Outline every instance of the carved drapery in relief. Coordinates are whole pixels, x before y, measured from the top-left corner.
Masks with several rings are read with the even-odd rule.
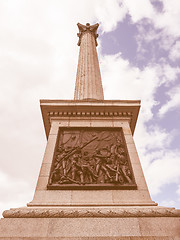
[[[115,189],[117,188],[135,189],[136,186],[124,138],[123,133],[121,128],[88,128],[60,128],[57,144],[49,178],[48,189]]]

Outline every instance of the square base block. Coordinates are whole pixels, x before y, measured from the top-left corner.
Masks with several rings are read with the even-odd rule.
[[[64,240],[69,239],[73,240],[74,239],[78,240],[83,239],[89,240],[92,239],[96,240],[111,239],[126,239],[130,240],[137,239],[161,239],[176,240],[180,239],[180,218],[169,217],[169,218],[155,217],[157,218],[42,218],[17,218],[1,219],[0,224],[0,239],[26,240],[35,239],[52,239],[50,240],[60,239]]]

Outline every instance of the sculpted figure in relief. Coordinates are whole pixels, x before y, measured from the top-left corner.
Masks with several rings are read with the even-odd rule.
[[[80,130],[75,132],[71,131],[64,131],[59,140],[59,145],[56,150],[54,162],[49,180],[49,185],[60,185],[67,184],[86,185],[117,184],[121,185],[128,184],[133,184],[133,176],[129,161],[128,160],[128,156],[126,148],[122,138],[122,133],[113,131],[82,131]]]

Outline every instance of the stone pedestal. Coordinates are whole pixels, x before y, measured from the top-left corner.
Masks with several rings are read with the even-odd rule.
[[[134,142],[132,135],[133,134],[140,106],[140,101],[93,101],[91,102],[83,100],[75,101],[71,101],[41,100],[41,106],[43,119],[48,140],[42,165],[33,201],[28,204],[28,206],[106,206],[125,206],[129,205],[140,206],[153,206],[157,204],[152,201],[149,194]],[[80,128],[84,127],[89,129],[93,128],[107,128],[112,129],[117,128],[122,129],[127,147],[127,149],[132,167],[132,169],[137,187],[137,189],[103,190],[48,190],[47,187],[58,137],[59,129],[64,127],[75,128]]]
[[[132,135],[135,127],[140,105],[140,101],[87,101],[83,100],[75,101],[49,100],[42,100],[41,103],[42,114],[48,141],[34,197],[27,207],[7,210],[3,214],[4,218],[0,220],[0,239],[13,240],[57,239],[69,239],[74,240],[87,239],[85,240],[122,239],[132,240],[143,239],[151,240],[162,239],[175,240],[180,239],[180,211],[172,208],[158,207],[156,203],[151,200],[145,180]],[[73,128],[116,128],[122,129],[127,147],[128,152],[136,185],[136,189],[82,190],[75,190],[71,189],[67,190],[50,190],[47,188],[58,137],[59,129],[64,127]]]
[[[6,211],[4,213],[5,218],[0,220],[0,239],[12,240],[19,239],[25,240],[44,239],[60,239],[64,240],[69,239],[74,240],[87,239],[85,240],[95,239],[97,240],[112,239],[122,240],[120,239],[133,240],[141,239],[148,240],[176,240],[180,239],[180,212],[177,210],[169,208],[153,207],[110,207],[72,208],[69,207],[65,208],[57,208],[53,207],[49,208],[32,208],[23,208]]]

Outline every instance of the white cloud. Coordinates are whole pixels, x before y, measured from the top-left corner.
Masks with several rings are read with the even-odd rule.
[[[20,179],[14,178],[12,176],[8,176],[8,175],[1,171],[0,172],[0,186],[1,192],[0,205],[0,209],[2,211],[11,207],[19,207],[24,206],[28,201],[29,203],[32,199],[32,186],[26,182],[22,178]],[[3,213],[0,211],[0,215]]]
[[[142,55],[147,52],[150,51],[152,54],[153,50],[155,55],[157,52],[157,48],[160,49],[162,49],[166,51],[169,51],[174,43],[174,42],[176,39],[176,37],[174,37],[167,32],[163,29],[156,29],[154,25],[149,23],[148,21],[142,20],[137,24],[138,34],[136,35],[136,39],[138,46],[138,53],[142,53]],[[149,47],[146,46],[147,42],[149,45]],[[152,59],[148,59],[151,61],[153,60],[153,56]]]
[[[138,30],[138,34],[136,36],[136,41],[137,39],[139,53],[142,55],[138,55],[138,58],[142,58],[144,54],[147,50],[144,46],[144,43],[153,43],[149,48],[152,52],[154,47],[153,42],[154,40],[158,40],[157,44],[159,48],[161,48],[166,51],[170,51],[170,57],[173,61],[177,58],[179,58],[179,53],[175,50],[180,48],[174,44],[180,35],[179,31],[180,27],[179,14],[180,16],[180,2],[175,0],[170,1],[168,0],[160,0],[163,6],[163,10],[158,12],[153,5],[150,0],[136,0],[138,1],[125,0],[124,3],[131,17],[132,23],[136,24]],[[156,4],[156,0],[154,0],[153,3]],[[171,48],[175,48],[174,52]]]
[[[161,0],[161,1],[163,4],[163,11],[162,13],[157,15],[155,19],[154,17],[154,24],[159,28],[163,28],[171,35],[175,37],[179,36],[180,20],[179,22],[180,6],[180,2],[175,0],[170,1],[168,0]]]
[[[125,0],[124,3],[126,6],[131,17],[133,23],[136,23],[141,21],[142,20],[146,19],[146,21],[150,21],[149,22],[154,24],[155,28],[160,29],[164,29],[165,32],[169,35],[171,35],[175,37],[179,36],[180,20],[179,22],[180,6],[180,2],[175,0],[170,1],[168,0],[161,0],[161,1],[163,5],[163,11],[161,12],[157,12],[153,5],[152,5],[150,0],[136,0],[138,1]]]
[[[180,165],[180,153],[179,151],[175,151],[163,149],[162,151],[158,152],[159,157],[158,158],[156,154],[156,159],[150,165],[146,170],[146,176],[149,183],[149,187],[151,194],[155,195],[156,194],[160,192],[162,187],[167,184],[174,183],[179,183],[180,179],[180,171],[179,173]]]
[[[154,153],[157,154],[157,149],[165,149],[170,146],[169,145],[174,137],[172,132],[168,134],[166,130],[159,127],[160,126],[152,125],[147,129],[147,127],[142,125],[138,132],[136,134],[137,143],[140,147],[140,149],[142,149],[146,152],[144,153],[151,151],[153,152],[151,156],[153,156]],[[143,140],[142,142],[142,138],[143,136]],[[154,159],[153,157],[152,159]]]
[[[180,86],[177,86],[173,88],[168,92],[167,93],[168,97],[169,95],[170,100],[160,108],[159,113],[159,114],[161,117],[165,115],[167,112],[172,111],[176,108],[180,108]]]
[[[104,32],[108,32],[114,30],[116,27],[118,22],[123,20],[127,12],[127,8],[125,6],[123,1],[122,0],[116,1],[106,0],[101,1],[103,2],[98,2],[97,0],[97,5],[95,10],[96,14],[97,17],[100,22],[101,24],[102,22],[102,28]]]
[[[162,201],[158,204],[161,206],[163,206],[168,207],[166,206],[170,207],[174,207],[176,203],[174,200],[163,200],[165,201]]]
[[[137,67],[131,65],[128,60],[123,59],[120,54],[114,55],[108,55],[101,58],[101,64],[103,83],[104,83],[105,97],[109,99],[142,99],[142,116],[146,122],[152,118],[152,109],[157,103],[154,96],[157,89],[159,87],[163,84],[171,83],[175,81],[180,71],[180,68],[173,67],[166,63],[156,64],[152,64],[147,66],[142,70]]]
[[[169,56],[172,61],[175,61],[179,59],[180,57],[180,41],[177,41],[172,47],[170,51]]]
[[[153,7],[149,0],[139,0],[133,1],[129,0],[125,0],[124,3],[127,8],[133,22],[135,23],[145,18],[153,19],[153,18],[155,14]]]

